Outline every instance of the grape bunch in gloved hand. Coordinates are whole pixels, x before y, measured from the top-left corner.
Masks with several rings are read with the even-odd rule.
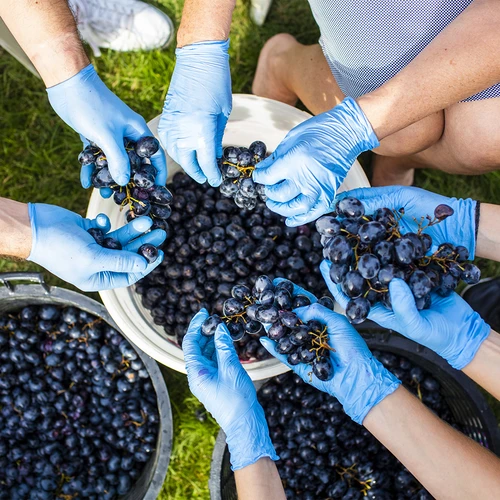
[[[313,374],[309,366],[303,364],[293,365],[287,360],[287,356],[278,352],[276,342],[266,337],[262,337],[260,341],[271,354],[286,365],[306,382],[320,390],[336,397],[343,406],[345,412],[357,423],[362,424],[365,417],[372,408],[397,389],[401,382],[378,361],[373,356],[363,339],[345,317],[316,303],[308,306],[293,310],[303,322],[314,320],[326,325],[328,333],[328,342],[331,349],[330,355],[333,366],[333,377],[327,381],[322,381]]]
[[[32,232],[32,247],[28,260],[37,263],[57,276],[85,291],[99,291],[130,286],[148,274],[163,261],[163,252],[159,249],[154,262],[150,262],[146,257],[137,253],[143,245],[157,247],[166,239],[164,230],[158,229],[145,233],[151,228],[153,221],[147,217],[137,219],[117,230],[110,232],[110,222],[107,216],[102,214],[91,220],[67,210],[53,205],[30,203],[28,208]],[[104,237],[100,245],[94,237],[99,234]],[[109,246],[101,246],[106,239],[110,240]]]
[[[130,163],[124,142],[125,138],[136,141],[143,137],[152,135],[143,118],[133,111],[108,89],[96,73],[94,67],[90,64],[75,75],[67,80],[47,89],[49,101],[55,112],[74,130],[79,134],[86,147],[89,141],[100,145],[105,155],[110,176],[117,185],[124,186],[130,181]],[[163,186],[166,182],[167,174],[166,159],[161,147],[151,158],[151,163],[156,173],[156,184]],[[82,168],[81,181],[84,188],[90,187],[92,170],[88,168]],[[105,195],[110,195],[108,191],[103,191]]]
[[[313,221],[332,210],[336,193],[358,155],[367,150],[378,147],[379,142],[369,122],[356,101],[349,97],[331,110],[320,114],[300,124],[290,131],[271,156],[259,163],[253,174],[254,182],[266,185],[265,192],[268,199],[266,203],[269,209],[287,218],[285,223],[290,226],[298,226]]]
[[[363,202],[352,196],[340,196],[337,202],[334,214],[322,217],[316,221],[316,227],[321,236],[324,257],[330,262],[329,275],[332,281],[341,286],[343,293],[351,299],[346,306],[346,314],[350,321],[356,324],[365,320],[372,306],[380,302],[390,309],[391,301],[388,285],[395,277],[407,281],[415,298],[417,309],[428,309],[432,302],[431,292],[435,291],[444,296],[449,295],[462,280],[469,284],[478,283],[481,271],[473,264],[467,261],[470,252],[466,247],[445,242],[437,246],[430,232],[442,241],[446,230],[438,229],[441,224],[453,227],[458,223],[445,222],[458,216],[450,205],[443,203],[434,203],[433,215],[411,212],[412,206],[391,209],[380,205],[371,213],[367,213]],[[459,240],[469,243],[475,236],[465,229],[462,236],[458,235]],[[460,209],[461,203],[453,203]]]
[[[274,460],[278,459],[269,435],[269,431],[263,410],[257,399],[255,387],[239,361],[230,334],[224,324],[219,324],[214,335],[207,337],[201,333],[201,327],[208,317],[208,312],[204,308],[192,319],[182,345],[190,390],[200,400],[215,419],[226,435],[233,470],[237,470],[252,464],[261,458],[268,457]]]

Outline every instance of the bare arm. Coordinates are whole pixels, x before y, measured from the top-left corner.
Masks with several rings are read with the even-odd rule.
[[[2,236],[0,239],[0,255],[10,257],[25,259],[29,256],[32,245],[32,234],[28,211],[28,207],[26,204],[4,198],[0,198],[0,233]]]
[[[55,85],[73,76],[90,63],[88,60],[79,37],[74,18],[65,0],[1,0],[0,5],[0,15],[16,39],[35,66],[47,87]]]
[[[476,252],[477,256],[489,259],[496,261],[500,261],[500,206],[491,204],[482,204],[480,206],[480,217],[477,235]]]
[[[182,47],[194,43],[203,41],[224,40],[228,38],[231,24],[232,14],[235,4],[235,0],[186,0],[184,5],[182,18],[177,37],[178,47]]]
[[[497,498],[500,490],[500,459],[489,451],[443,422],[405,389],[400,387],[370,411],[362,424],[401,461],[435,498],[455,500],[476,498],[487,499]]]
[[[450,24],[405,68],[378,89],[359,98],[358,102],[369,120],[377,136],[380,140],[435,112],[443,109],[500,81],[500,15],[500,2],[496,0],[476,0]]]
[[[285,499],[285,495],[281,481],[275,464],[270,458],[264,457],[253,464],[235,471],[235,475],[238,497],[241,500],[259,500],[263,499],[276,500]]]

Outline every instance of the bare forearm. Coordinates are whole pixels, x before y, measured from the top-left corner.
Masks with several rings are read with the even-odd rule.
[[[184,6],[182,18],[177,37],[177,44],[179,48],[197,42],[207,41],[226,40],[229,36],[232,14],[235,4],[235,0],[186,0]]]
[[[372,125],[377,136],[380,140],[435,112],[443,109],[500,81],[500,29],[500,2],[496,0],[476,0],[438,35],[408,66],[378,89],[359,98],[358,102]]]
[[[473,360],[462,370],[467,375],[496,398],[500,401],[500,335],[492,329],[490,335],[481,345]]]
[[[285,499],[283,487],[275,464],[270,458],[262,458],[253,464],[242,469],[235,471],[235,477],[238,496],[239,500],[254,500],[269,499],[276,500]]]
[[[0,239],[0,255],[24,259],[28,257],[30,253],[32,244],[32,235],[28,212],[28,208],[26,204],[3,198],[0,198],[0,233],[2,236]]]
[[[77,73],[89,63],[78,34],[74,18],[65,0],[1,0],[0,5],[0,16],[9,28],[38,71],[47,87],[55,85],[71,77]]]
[[[480,206],[480,217],[477,237],[476,252],[477,256],[497,261],[500,261],[500,206],[491,204],[482,204]]]
[[[363,423],[368,430],[392,452],[413,474],[435,498],[455,500],[477,498],[485,499],[496,498],[500,487],[500,460],[489,451],[443,422],[407,391],[401,387],[371,410]]]

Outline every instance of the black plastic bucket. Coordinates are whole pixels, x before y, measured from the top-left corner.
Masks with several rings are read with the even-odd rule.
[[[476,384],[463,373],[454,369],[443,359],[434,352],[399,335],[384,329],[371,322],[367,322],[357,328],[365,339],[370,349],[388,352],[405,357],[415,365],[429,372],[441,385],[441,392],[452,413],[455,420],[463,429],[464,433],[496,454],[500,455],[500,434],[496,418]],[[224,434],[221,430],[217,438],[212,457],[212,464],[209,485],[211,500],[236,500],[237,496],[234,475],[230,468],[229,453],[226,444]],[[263,380],[259,385],[263,385]]]
[[[58,287],[50,287],[44,283],[42,275],[37,273],[2,273],[0,278],[0,310],[0,315],[30,305],[51,304],[63,306],[72,306],[85,311],[102,319],[115,329],[120,331],[103,306],[99,303],[79,293]],[[167,472],[172,445],[172,436],[173,432],[171,408],[167,388],[163,377],[157,364],[154,360],[131,343],[143,363],[149,374],[157,396],[158,411],[160,417],[158,439],[154,453],[146,464],[142,473],[128,494],[119,498],[123,500],[156,500],[161,489]]]

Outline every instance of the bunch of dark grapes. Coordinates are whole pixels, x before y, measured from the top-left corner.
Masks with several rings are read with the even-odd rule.
[[[345,413],[337,399],[312,387],[295,374],[289,372],[269,380],[258,392],[258,398],[264,409],[272,441],[280,458],[277,465],[288,500],[327,500],[398,499],[429,500],[433,498],[419,483],[411,473],[379,442],[365,429],[351,420]],[[460,430],[460,426],[455,423],[451,411],[442,395],[439,382],[430,374],[403,357],[387,352],[374,351],[373,355],[402,380],[405,387],[418,397],[441,418]]]
[[[381,208],[371,215],[366,215],[363,203],[351,196],[337,202],[336,212],[332,215],[322,217],[316,221],[316,227],[321,236],[324,257],[331,261],[330,277],[334,283],[340,284],[345,294],[351,299],[346,308],[346,315],[353,325],[363,322],[369,314],[370,307],[379,302],[391,309],[391,301],[388,286],[392,278],[400,278],[407,282],[415,298],[416,305],[419,310],[429,308],[431,304],[431,291],[446,296],[453,292],[461,280],[468,284],[476,284],[479,280],[481,271],[473,264],[467,261],[470,252],[463,246],[454,246],[449,243],[442,243],[435,252],[428,255],[433,243],[430,235],[425,233],[426,229],[441,222],[453,214],[453,209],[447,205],[440,205],[435,209],[434,217],[427,216],[420,219],[417,232],[402,233],[399,222],[405,210],[393,211],[387,208]]]
[[[251,210],[255,208],[259,199],[265,202],[267,198],[264,191],[264,185],[253,182],[252,175],[256,164],[263,160],[266,156],[266,145],[260,141],[255,141],[247,148],[230,146],[225,148],[223,154],[223,158],[218,160],[220,169],[224,180],[219,188],[222,195],[229,198],[233,198],[237,206],[242,209]]]
[[[100,319],[73,307],[62,308],[51,305],[26,306],[18,312],[0,316],[0,498],[5,500],[30,498],[44,500],[83,498],[115,499],[129,492],[152,456],[158,440],[159,417],[156,394],[147,370],[132,345],[119,333]]]
[[[232,297],[226,300],[223,305],[223,316],[215,315],[210,316],[203,324],[201,330],[202,334],[206,336],[213,336],[219,323],[225,323],[234,342],[242,339],[245,334],[260,337],[266,334],[265,325],[269,326],[266,336],[277,342],[276,351],[280,354],[287,355],[288,362],[292,365],[303,363],[312,365],[312,372],[322,381],[330,380],[333,375],[333,368],[330,360],[327,327],[316,320],[311,320],[304,324],[292,309],[310,305],[311,301],[307,296],[300,294],[294,295],[294,287],[292,282],[284,279],[275,286],[268,276],[259,276],[256,281],[252,290],[245,285],[237,285],[232,288]],[[330,297],[325,296],[320,299],[319,303],[333,310],[334,304]]]
[[[140,138],[137,142],[126,139],[125,146],[130,162],[130,182],[125,186],[120,186],[115,183],[109,171],[107,159],[103,151],[96,144],[90,144],[79,154],[79,160],[82,166],[93,164],[94,170],[91,178],[92,186],[98,189],[103,188],[109,188],[113,190],[113,199],[117,205],[123,208],[127,207],[126,218],[128,222],[139,216],[148,216],[152,218],[154,223],[151,229],[162,229],[169,233],[169,227],[167,221],[171,213],[170,205],[172,201],[172,195],[166,187],[155,185],[156,170],[149,159],[159,150],[159,143],[156,138],[148,136]]]
[[[251,289],[260,275],[265,274],[271,278],[284,277],[320,297],[329,293],[317,266],[322,261],[320,236],[314,229],[313,224],[293,228],[285,226],[283,218],[272,212],[260,200],[252,211],[239,209],[233,201],[222,196],[218,189],[212,188],[208,184],[200,185],[183,173],[177,173],[167,187],[174,193],[170,223],[172,227],[172,236],[166,240],[162,248],[165,254],[164,262],[136,285],[136,291],[141,295],[142,303],[151,313],[154,323],[163,327],[166,334],[180,345],[192,318],[202,307],[223,317],[223,304],[231,295],[232,288],[237,284],[245,285]],[[268,354],[256,337],[245,333],[242,339],[234,344],[242,361],[265,359]]]

